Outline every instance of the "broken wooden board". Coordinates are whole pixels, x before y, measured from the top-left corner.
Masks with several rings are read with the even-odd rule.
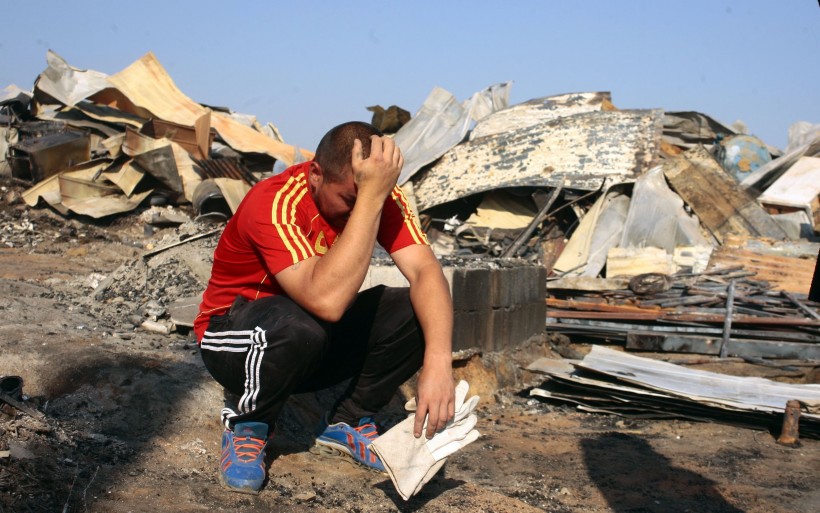
[[[662,249],[654,247],[630,248],[613,247],[609,249],[606,261],[606,278],[623,277],[630,277],[648,273],[659,273],[672,276],[677,270],[673,260],[673,256]]]
[[[709,268],[724,266],[742,265],[745,270],[754,271],[756,279],[767,281],[773,289],[803,294],[808,294],[813,277],[812,261],[802,258],[764,254],[750,250],[726,246],[721,246],[713,251],[710,260]]]
[[[630,111],[589,112],[564,117],[511,132],[492,135],[463,143],[450,150],[433,167],[421,171],[413,179],[418,207],[421,211],[431,207],[492,189],[521,186],[555,187],[559,185],[568,188],[594,191],[600,188],[606,179],[618,182],[631,182],[649,168],[657,152],[661,134],[662,114],[661,110],[634,110]]]
[[[752,237],[767,237],[777,240],[784,240],[788,235],[777,223],[757,202],[755,198],[732,177],[722,169],[717,161],[702,147],[698,146],[676,157],[666,160],[663,165],[664,174],[673,188],[698,216],[701,222],[721,244],[728,234],[746,235]]]

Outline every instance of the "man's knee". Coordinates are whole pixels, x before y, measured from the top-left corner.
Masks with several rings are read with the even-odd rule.
[[[256,337],[257,341],[266,345],[265,353],[274,353],[277,359],[297,365],[301,362],[308,363],[319,358],[325,352],[328,341],[327,331],[319,321],[287,297],[277,296],[253,301],[247,306],[251,311],[243,312],[247,317],[245,321],[246,325],[253,325],[261,334]]]

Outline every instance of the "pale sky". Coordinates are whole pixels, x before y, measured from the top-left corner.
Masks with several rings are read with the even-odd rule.
[[[696,110],[729,125],[739,119],[764,142],[781,149],[786,146],[789,126],[798,121],[820,123],[820,7],[817,0],[691,0],[684,2],[637,0],[514,1],[316,1],[144,0],[138,1],[2,0],[4,17],[0,48],[0,88],[13,84],[28,90],[46,66],[46,50],[53,50],[75,67],[113,75],[152,50],[182,92],[195,101],[229,108],[277,125],[286,142],[312,150],[326,130],[346,120],[371,120],[370,105],[398,105],[414,114],[435,85],[448,90],[461,100],[493,84],[511,81],[510,104],[570,92],[609,91],[619,109]]]

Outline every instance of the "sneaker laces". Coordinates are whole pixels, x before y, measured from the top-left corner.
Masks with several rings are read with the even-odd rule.
[[[243,463],[250,463],[256,460],[265,447],[265,441],[260,439],[254,438],[249,436],[241,437],[237,437],[235,436],[233,441],[234,451],[239,461]]]
[[[377,427],[374,421],[368,417],[360,419],[359,426],[354,429],[367,439],[371,440],[375,440],[379,436]]]

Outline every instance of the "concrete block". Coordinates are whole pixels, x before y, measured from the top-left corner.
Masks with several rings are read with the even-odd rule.
[[[468,349],[479,349],[483,351],[504,351],[544,332],[546,315],[546,269],[542,266],[515,259],[489,259],[480,261],[457,261],[453,263],[442,262],[444,274],[450,286],[454,310],[453,349],[457,351]],[[362,288],[368,288],[381,284],[389,286],[408,286],[407,281],[391,261],[380,259],[371,265]]]
[[[456,268],[453,273],[452,291],[453,295],[453,304],[455,309],[464,310],[478,310],[490,305],[489,297],[490,279],[490,270],[485,268]]]

